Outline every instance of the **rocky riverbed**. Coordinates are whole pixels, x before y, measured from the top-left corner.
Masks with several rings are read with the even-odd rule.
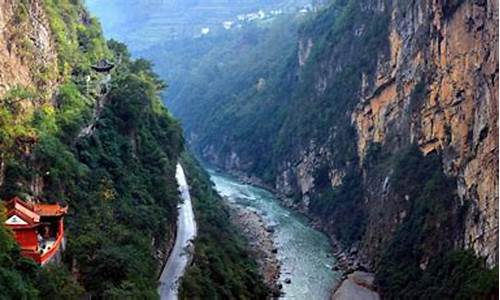
[[[273,241],[272,232],[273,234],[273,229],[265,224],[261,216],[253,209],[237,204],[226,199],[229,204],[232,220],[241,230],[249,242],[250,250],[258,262],[260,271],[264,278],[265,282],[272,290],[275,295],[279,295],[280,285],[278,281],[280,274],[280,264],[276,254],[278,250]]]
[[[276,195],[230,176],[208,170],[219,194],[224,197],[231,208],[234,222],[240,226],[250,243],[251,250],[259,261],[263,275],[270,286],[274,288],[274,295],[286,299],[311,299],[326,300],[331,298],[333,287],[339,283],[341,278],[341,271],[332,271],[336,263],[331,245],[327,236],[314,228],[309,220],[303,215],[282,206]]]
[[[231,175],[236,177],[240,181],[246,184],[264,189],[272,193],[279,199],[281,204],[290,209],[299,212],[309,218],[310,226],[319,231],[325,232],[329,236],[332,246],[332,252],[328,255],[335,258],[335,262],[331,268],[335,272],[341,274],[340,278],[333,286],[331,295],[335,300],[348,299],[379,299],[374,282],[374,274],[369,272],[374,268],[367,262],[368,260],[360,255],[357,245],[347,248],[343,248],[334,235],[330,234],[323,224],[313,216],[309,215],[305,209],[284,195],[262,182],[259,178],[247,176],[239,172],[231,172]],[[255,253],[264,252],[259,254],[260,258],[266,258],[269,249],[273,249],[272,242],[272,236],[267,231],[262,219],[256,211],[248,212],[244,206],[241,205],[239,215],[237,212],[235,222],[242,224],[246,235],[250,240],[255,239],[255,235],[259,235],[264,238],[269,238],[271,243],[262,243],[262,249],[259,249],[259,243],[252,243],[251,246]],[[265,263],[272,265],[272,261],[264,259],[264,264],[261,265],[262,270],[266,277],[266,280],[270,286],[281,287],[281,283],[275,284],[278,280],[287,285],[287,270],[282,270],[281,274],[286,278],[279,278],[280,270],[279,260],[277,276],[270,278],[270,271],[274,268],[269,266],[266,272]],[[248,224],[254,224],[254,230],[249,229]]]
[[[334,250],[333,254],[337,260],[336,264],[333,267],[334,271],[342,272],[342,280],[335,288],[332,296],[332,300],[348,300],[352,299],[371,300],[379,300],[380,297],[376,290],[376,287],[374,283],[375,277],[373,273],[368,271],[372,269],[370,265],[359,255],[357,246],[353,246],[349,249],[345,249],[341,247],[339,242],[331,236]]]

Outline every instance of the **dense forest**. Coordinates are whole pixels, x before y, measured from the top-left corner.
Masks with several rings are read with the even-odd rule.
[[[373,70],[376,62],[370,58],[382,47],[387,31],[387,19],[384,15],[371,16],[358,10],[355,2],[337,1],[329,7],[314,15],[283,15],[266,21],[251,23],[240,29],[198,39],[180,40],[139,52],[153,60],[159,73],[164,77],[174,76],[175,86],[169,91],[165,101],[173,112],[182,120],[186,135],[195,152],[207,159],[219,160],[221,164],[233,152],[237,153],[241,164],[238,168],[270,181],[277,175],[279,158],[297,151],[297,145],[306,146],[311,138],[317,138],[321,142],[328,137],[330,120],[343,124],[350,121],[344,112],[356,104],[356,87],[361,84],[360,74]],[[321,97],[316,97],[315,73],[322,58],[334,56],[336,60],[352,62]],[[300,46],[297,42],[301,35],[318,41],[310,50],[306,61],[299,62],[297,56]],[[353,139],[348,139],[354,130],[349,126],[339,126],[335,143],[353,143]],[[354,156],[355,145],[346,145],[337,161],[349,160],[349,156]],[[361,36],[352,36],[350,29],[361,23],[369,29]],[[340,52],[343,44],[350,51]],[[338,49],[330,45],[340,45]],[[216,154],[217,158],[209,156]]]
[[[22,257],[10,231],[0,225],[0,288],[2,296],[8,299],[78,299],[84,294],[102,298],[128,298],[157,299],[157,275],[166,256],[168,240],[172,239],[179,198],[175,178],[175,167],[184,150],[182,131],[179,124],[170,114],[161,102],[159,94],[167,85],[153,72],[149,61],[132,59],[125,45],[114,41],[105,42],[97,20],[89,16],[79,1],[65,1],[47,0],[41,4],[48,17],[57,53],[57,75],[41,72],[34,75],[40,82],[51,80],[45,76],[59,77],[56,95],[44,95],[45,91],[37,88],[44,85],[16,86],[1,98],[0,115],[0,128],[2,161],[5,165],[5,179],[0,189],[2,199],[9,199],[14,196],[68,204],[70,211],[65,220],[67,244],[62,265],[50,265],[43,268]],[[227,232],[223,232],[228,257],[223,264],[210,265],[211,271],[187,277],[184,285],[196,285],[203,281],[218,281],[218,274],[242,274],[232,280],[232,294],[249,293],[262,283],[253,261],[246,253],[244,240],[228,226]],[[190,174],[200,212],[199,221],[201,227],[208,228],[215,222],[226,222],[223,208],[205,178],[197,181],[199,169],[191,168]],[[221,236],[212,229],[199,237],[200,251],[220,253],[217,242]],[[22,1],[14,5],[19,29],[30,19],[30,2]],[[93,71],[91,66],[104,57],[116,65],[109,78]],[[27,153],[18,140],[27,136],[36,140]],[[213,288],[212,296],[229,295],[227,290]],[[42,182],[38,187],[39,192],[33,191],[33,182]],[[32,103],[32,108],[26,113],[24,103]],[[0,219],[4,224],[5,216],[2,208]],[[191,296],[203,292],[198,289],[192,291]],[[266,289],[261,286],[261,294],[265,295]],[[248,258],[239,261],[240,255]]]

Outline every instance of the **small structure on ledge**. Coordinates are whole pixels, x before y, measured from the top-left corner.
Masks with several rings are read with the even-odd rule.
[[[67,214],[68,206],[64,207],[58,204],[47,204],[26,202],[17,197],[16,197],[5,203],[7,210],[7,220],[4,224],[11,228],[14,233],[15,239],[21,249],[21,254],[26,257],[31,258],[38,264],[43,265],[51,261],[57,261],[60,257],[60,251],[64,249],[65,244],[64,235],[64,228],[63,217]]]
[[[106,59],[102,59],[96,64],[91,66],[91,68],[97,72],[102,73],[106,73],[112,70],[114,66],[115,65],[111,63]]]

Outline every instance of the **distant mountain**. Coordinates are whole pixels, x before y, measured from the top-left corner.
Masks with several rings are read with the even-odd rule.
[[[226,0],[198,0],[194,1],[170,0],[151,0],[147,1],[133,0],[87,0],[86,3],[91,12],[101,19],[107,37],[112,37],[129,44],[133,51],[141,50],[172,39],[192,37],[200,34],[203,28],[208,28],[212,31],[223,30],[223,21],[236,21],[238,15],[258,12],[260,10],[268,12],[279,9],[285,12],[295,11],[309,7],[318,0],[236,0],[232,1]]]

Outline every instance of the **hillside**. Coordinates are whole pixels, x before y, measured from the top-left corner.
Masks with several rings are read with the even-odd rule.
[[[79,1],[61,0],[24,0],[20,1],[4,1],[0,6],[0,62],[2,66],[0,73],[0,198],[7,200],[14,196],[37,202],[60,202],[69,206],[69,215],[65,217],[67,243],[61,263],[42,267],[22,257],[10,231],[5,226],[4,206],[0,204],[0,290],[2,299],[78,299],[84,295],[100,298],[126,298],[157,299],[158,275],[172,242],[179,200],[175,178],[175,165],[185,155],[181,126],[161,103],[159,94],[166,86],[153,71],[148,60],[132,59],[125,45],[114,41],[105,41],[98,21],[90,16]],[[232,283],[244,294],[260,285],[263,296],[267,292],[256,269],[255,262],[247,255],[245,242],[228,223],[225,235],[229,258],[223,266],[212,266],[213,272],[245,273],[246,285],[235,279]],[[210,210],[225,211],[208,184],[194,181],[190,185],[195,190],[200,226],[206,226],[220,218]],[[116,65],[109,76],[93,71],[91,67],[104,57]],[[213,231],[201,235],[204,239],[194,244],[214,252],[214,241],[219,238]],[[217,280],[209,273],[196,276],[199,280]],[[195,169],[190,169],[190,177],[203,176]],[[215,289],[213,295],[228,294],[225,290]],[[208,209],[203,206],[204,201],[210,201]],[[233,257],[247,257],[238,261]]]
[[[196,0],[150,1],[144,2],[133,0],[110,0],[106,1],[92,0],[87,0],[86,3],[90,10],[103,20],[103,26],[107,35],[127,43],[135,54],[141,51],[158,49],[160,44],[164,48],[175,49],[176,46],[164,45],[165,42],[181,39],[199,37],[203,28],[208,28],[210,35],[227,31],[223,26],[223,22],[232,22],[231,26],[235,26],[238,21],[238,16],[249,14],[255,14],[261,11],[269,12],[273,10],[280,10],[284,12],[296,11],[319,1],[303,0],[237,0],[233,1],[217,0]]]
[[[358,253],[359,262],[376,272],[376,281],[383,295],[390,298],[418,297],[484,296],[497,288],[498,242],[498,4],[493,1],[347,1],[334,1],[330,6],[302,20],[287,19],[263,26],[245,27],[238,34],[223,38],[185,43],[183,65],[189,70],[166,101],[183,123],[190,147],[204,160],[225,170],[262,181],[287,198],[285,203],[311,216],[345,248]],[[158,51],[147,55],[159,62],[171,54]],[[208,49],[198,53],[191,50]]]

